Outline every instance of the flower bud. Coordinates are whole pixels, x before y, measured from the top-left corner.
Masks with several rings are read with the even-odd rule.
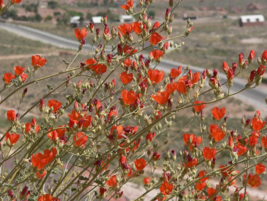
[[[44,106],[45,108],[45,103],[43,99],[40,99],[40,104],[39,108],[42,113]]]
[[[174,15],[171,15],[169,21],[170,23],[174,21]]]
[[[143,23],[145,23],[146,24],[148,19],[146,14],[144,14],[143,17]]]
[[[25,88],[22,94],[22,100],[24,98],[27,93],[28,89],[29,88]]]
[[[171,8],[167,8],[166,11],[165,16],[165,20],[168,21],[170,16],[171,10]]]
[[[244,64],[244,55],[245,54],[241,53],[239,55],[239,65],[241,68]]]
[[[172,32],[172,26],[170,25],[168,29],[168,34],[171,34]]]
[[[90,21],[89,28],[92,34],[94,31],[94,24],[91,22]]]
[[[184,35],[187,36],[192,32],[193,28],[194,27],[192,27],[188,28],[185,32]]]
[[[255,58],[255,52],[256,51],[252,50],[251,51],[248,58],[248,62],[251,63],[252,63]]]
[[[100,37],[100,28],[97,28],[96,31],[96,38],[99,39]]]

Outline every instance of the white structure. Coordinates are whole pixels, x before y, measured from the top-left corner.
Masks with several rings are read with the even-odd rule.
[[[134,19],[132,15],[120,15],[120,23],[130,23],[134,22]]]
[[[82,17],[78,16],[73,16],[72,18],[71,16],[70,23],[71,25],[78,26],[80,25],[80,18]]]
[[[42,8],[47,8],[48,6],[48,2],[45,0],[41,0],[39,3],[39,7]]]
[[[92,23],[95,24],[101,24],[101,19],[104,17],[100,16],[93,16],[92,19]]]
[[[259,25],[263,25],[265,21],[265,19],[263,15],[242,15],[244,16],[240,16],[240,26],[248,26]]]

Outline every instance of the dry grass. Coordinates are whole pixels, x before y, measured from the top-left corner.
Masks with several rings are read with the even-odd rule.
[[[15,34],[8,32],[4,30],[0,29],[0,56],[8,55],[27,54],[32,54],[50,52],[58,49],[54,47],[51,45],[42,43],[38,41],[35,41],[31,40],[21,37],[19,37]]]

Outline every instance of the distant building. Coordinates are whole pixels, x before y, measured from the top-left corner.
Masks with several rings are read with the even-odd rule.
[[[244,15],[240,17],[240,25],[241,27],[246,26],[255,26],[264,25],[265,19],[263,15]]]
[[[39,8],[47,8],[48,6],[48,2],[45,0],[41,0],[39,3]]]
[[[93,16],[92,19],[92,23],[96,25],[97,24],[101,24],[101,19],[104,17],[100,16]]]
[[[80,21],[81,17],[79,16],[73,16],[72,18],[71,16],[70,23],[71,25],[75,27],[79,26],[80,25]]]
[[[199,18],[196,16],[187,16],[187,15],[185,12],[183,15],[183,20],[188,20],[188,19],[192,20],[196,20]]]
[[[120,23],[130,23],[134,22],[134,19],[132,15],[120,15],[120,19],[119,17]]]

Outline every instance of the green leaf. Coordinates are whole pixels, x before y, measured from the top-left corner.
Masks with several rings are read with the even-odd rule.
[[[47,88],[50,90],[54,90],[52,89],[54,88],[49,85],[47,85]]]

